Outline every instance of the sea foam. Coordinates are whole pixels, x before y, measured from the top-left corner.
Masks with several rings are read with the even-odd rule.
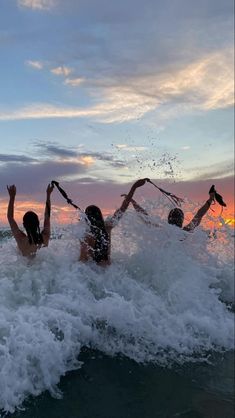
[[[180,230],[155,217],[162,227],[158,228],[146,224],[133,212],[129,212],[114,230],[112,237],[112,265],[105,269],[91,263],[85,264],[78,262],[79,250],[79,239],[83,228],[73,225],[56,233],[57,238],[52,240],[49,247],[41,249],[34,260],[29,261],[18,254],[14,240],[10,239],[1,243],[0,265],[0,410],[12,412],[20,407],[27,396],[39,394],[48,389],[53,396],[62,396],[57,387],[61,376],[68,371],[81,367],[78,356],[82,347],[92,347],[110,355],[121,354],[142,363],[151,362],[170,367],[174,363],[182,364],[189,361],[206,361],[212,351],[233,350],[234,338],[234,315],[231,308],[233,301],[233,245],[230,231],[222,228],[215,238],[209,238],[207,233],[199,228],[192,234]]]

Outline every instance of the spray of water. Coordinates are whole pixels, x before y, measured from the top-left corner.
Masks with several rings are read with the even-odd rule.
[[[0,257],[0,409],[12,412],[30,395],[36,396],[47,389],[54,396],[61,396],[57,386],[61,376],[70,370],[81,367],[78,357],[82,347],[92,347],[112,356],[121,354],[142,363],[151,362],[168,367],[175,363],[182,364],[189,361],[206,361],[212,351],[232,350],[234,339],[234,316],[231,308],[233,295],[233,274],[232,270],[233,250],[231,231],[222,227],[215,237],[209,238],[208,233],[198,228],[192,235],[166,223],[166,202],[161,199],[157,202],[144,204],[153,214],[156,208],[158,215],[150,218],[162,225],[158,228],[144,223],[134,211],[129,211],[114,231],[112,239],[112,265],[106,269],[90,264],[78,263],[79,239],[83,232],[82,225],[74,225],[57,232],[49,247],[41,249],[34,260],[30,262],[18,254],[13,238],[2,242]]]

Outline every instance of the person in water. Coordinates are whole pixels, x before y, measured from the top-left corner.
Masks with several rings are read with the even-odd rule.
[[[115,211],[114,215],[106,220],[103,219],[103,216],[101,211],[98,207],[93,205],[89,206],[85,209],[86,219],[88,226],[88,230],[85,234],[84,238],[81,242],[80,255],[80,261],[85,262],[91,260],[95,261],[97,264],[105,266],[110,264],[111,235],[111,231],[117,224],[126,210],[135,192],[136,188],[143,186],[148,179],[141,179],[134,183],[130,190],[130,192],[126,195],[120,208]]]
[[[7,216],[11,229],[13,235],[17,243],[18,248],[23,256],[30,257],[34,256],[39,248],[48,246],[50,237],[50,217],[51,207],[50,196],[52,192],[54,187],[49,184],[46,191],[46,201],[44,217],[44,225],[43,230],[44,231],[40,232],[39,220],[37,214],[32,211],[27,211],[23,217],[23,224],[27,234],[20,230],[14,218],[14,205],[16,193],[16,185],[6,186],[10,197],[8,207]]]
[[[186,231],[193,231],[200,224],[202,219],[204,216],[208,211],[212,203],[215,199],[215,194],[216,193],[213,192],[209,193],[209,198],[205,203],[197,212],[191,221],[187,225],[183,227],[184,217],[184,212],[179,208],[175,208],[170,211],[168,215],[168,223],[172,225],[174,225]],[[154,226],[159,226],[158,224],[154,223],[147,219],[148,214],[145,209],[143,209],[132,197],[131,202],[135,210],[139,213],[143,215],[145,215],[144,220],[147,224],[150,224]]]

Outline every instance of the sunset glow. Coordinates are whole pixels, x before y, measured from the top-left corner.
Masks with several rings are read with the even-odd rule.
[[[69,205],[53,204],[53,198],[52,200],[52,212],[51,217],[52,223],[57,225],[61,224],[66,225],[64,224],[76,223],[79,219],[79,212]],[[230,217],[234,212],[234,208],[231,202],[224,211],[220,218],[220,210],[217,210],[216,213],[209,211],[209,220],[207,216],[203,221],[202,224],[205,228],[214,228],[215,224],[221,228],[224,224],[234,229],[235,221],[234,217]],[[15,218],[20,227],[22,227],[22,222],[23,216],[27,211],[31,210],[37,213],[41,222],[41,227],[43,223],[45,204],[33,201],[26,201],[22,202],[16,202],[15,207]],[[0,200],[0,224],[4,226],[8,226],[7,215],[6,217],[7,212],[8,200]],[[104,203],[106,206],[101,207],[104,217],[112,215],[117,208],[117,205],[112,204],[108,197]],[[184,207],[186,223],[195,215],[195,212],[191,212],[187,210],[187,205]],[[222,217],[224,223],[219,222]],[[167,219],[167,211],[166,213],[166,221]],[[202,200],[201,204],[205,203]]]

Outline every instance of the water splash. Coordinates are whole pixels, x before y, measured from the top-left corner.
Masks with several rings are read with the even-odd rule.
[[[49,248],[40,250],[35,260],[30,262],[18,255],[13,238],[2,242],[0,258],[0,409],[13,412],[29,394],[36,396],[47,389],[54,396],[61,396],[56,384],[67,371],[81,367],[78,356],[82,347],[92,347],[110,355],[122,354],[138,362],[151,362],[170,367],[174,363],[182,364],[189,361],[206,361],[209,352],[233,349],[234,315],[230,308],[233,300],[233,242],[229,230],[222,228],[215,239],[208,238],[208,233],[199,228],[192,235],[166,223],[166,202],[161,199],[156,203],[145,202],[151,213],[157,209],[158,216],[152,218],[162,226],[158,228],[145,224],[132,210],[126,215],[114,231],[112,239],[112,265],[106,269],[89,264],[78,263],[79,239],[83,230],[78,224],[56,232],[57,238],[51,241]]]

